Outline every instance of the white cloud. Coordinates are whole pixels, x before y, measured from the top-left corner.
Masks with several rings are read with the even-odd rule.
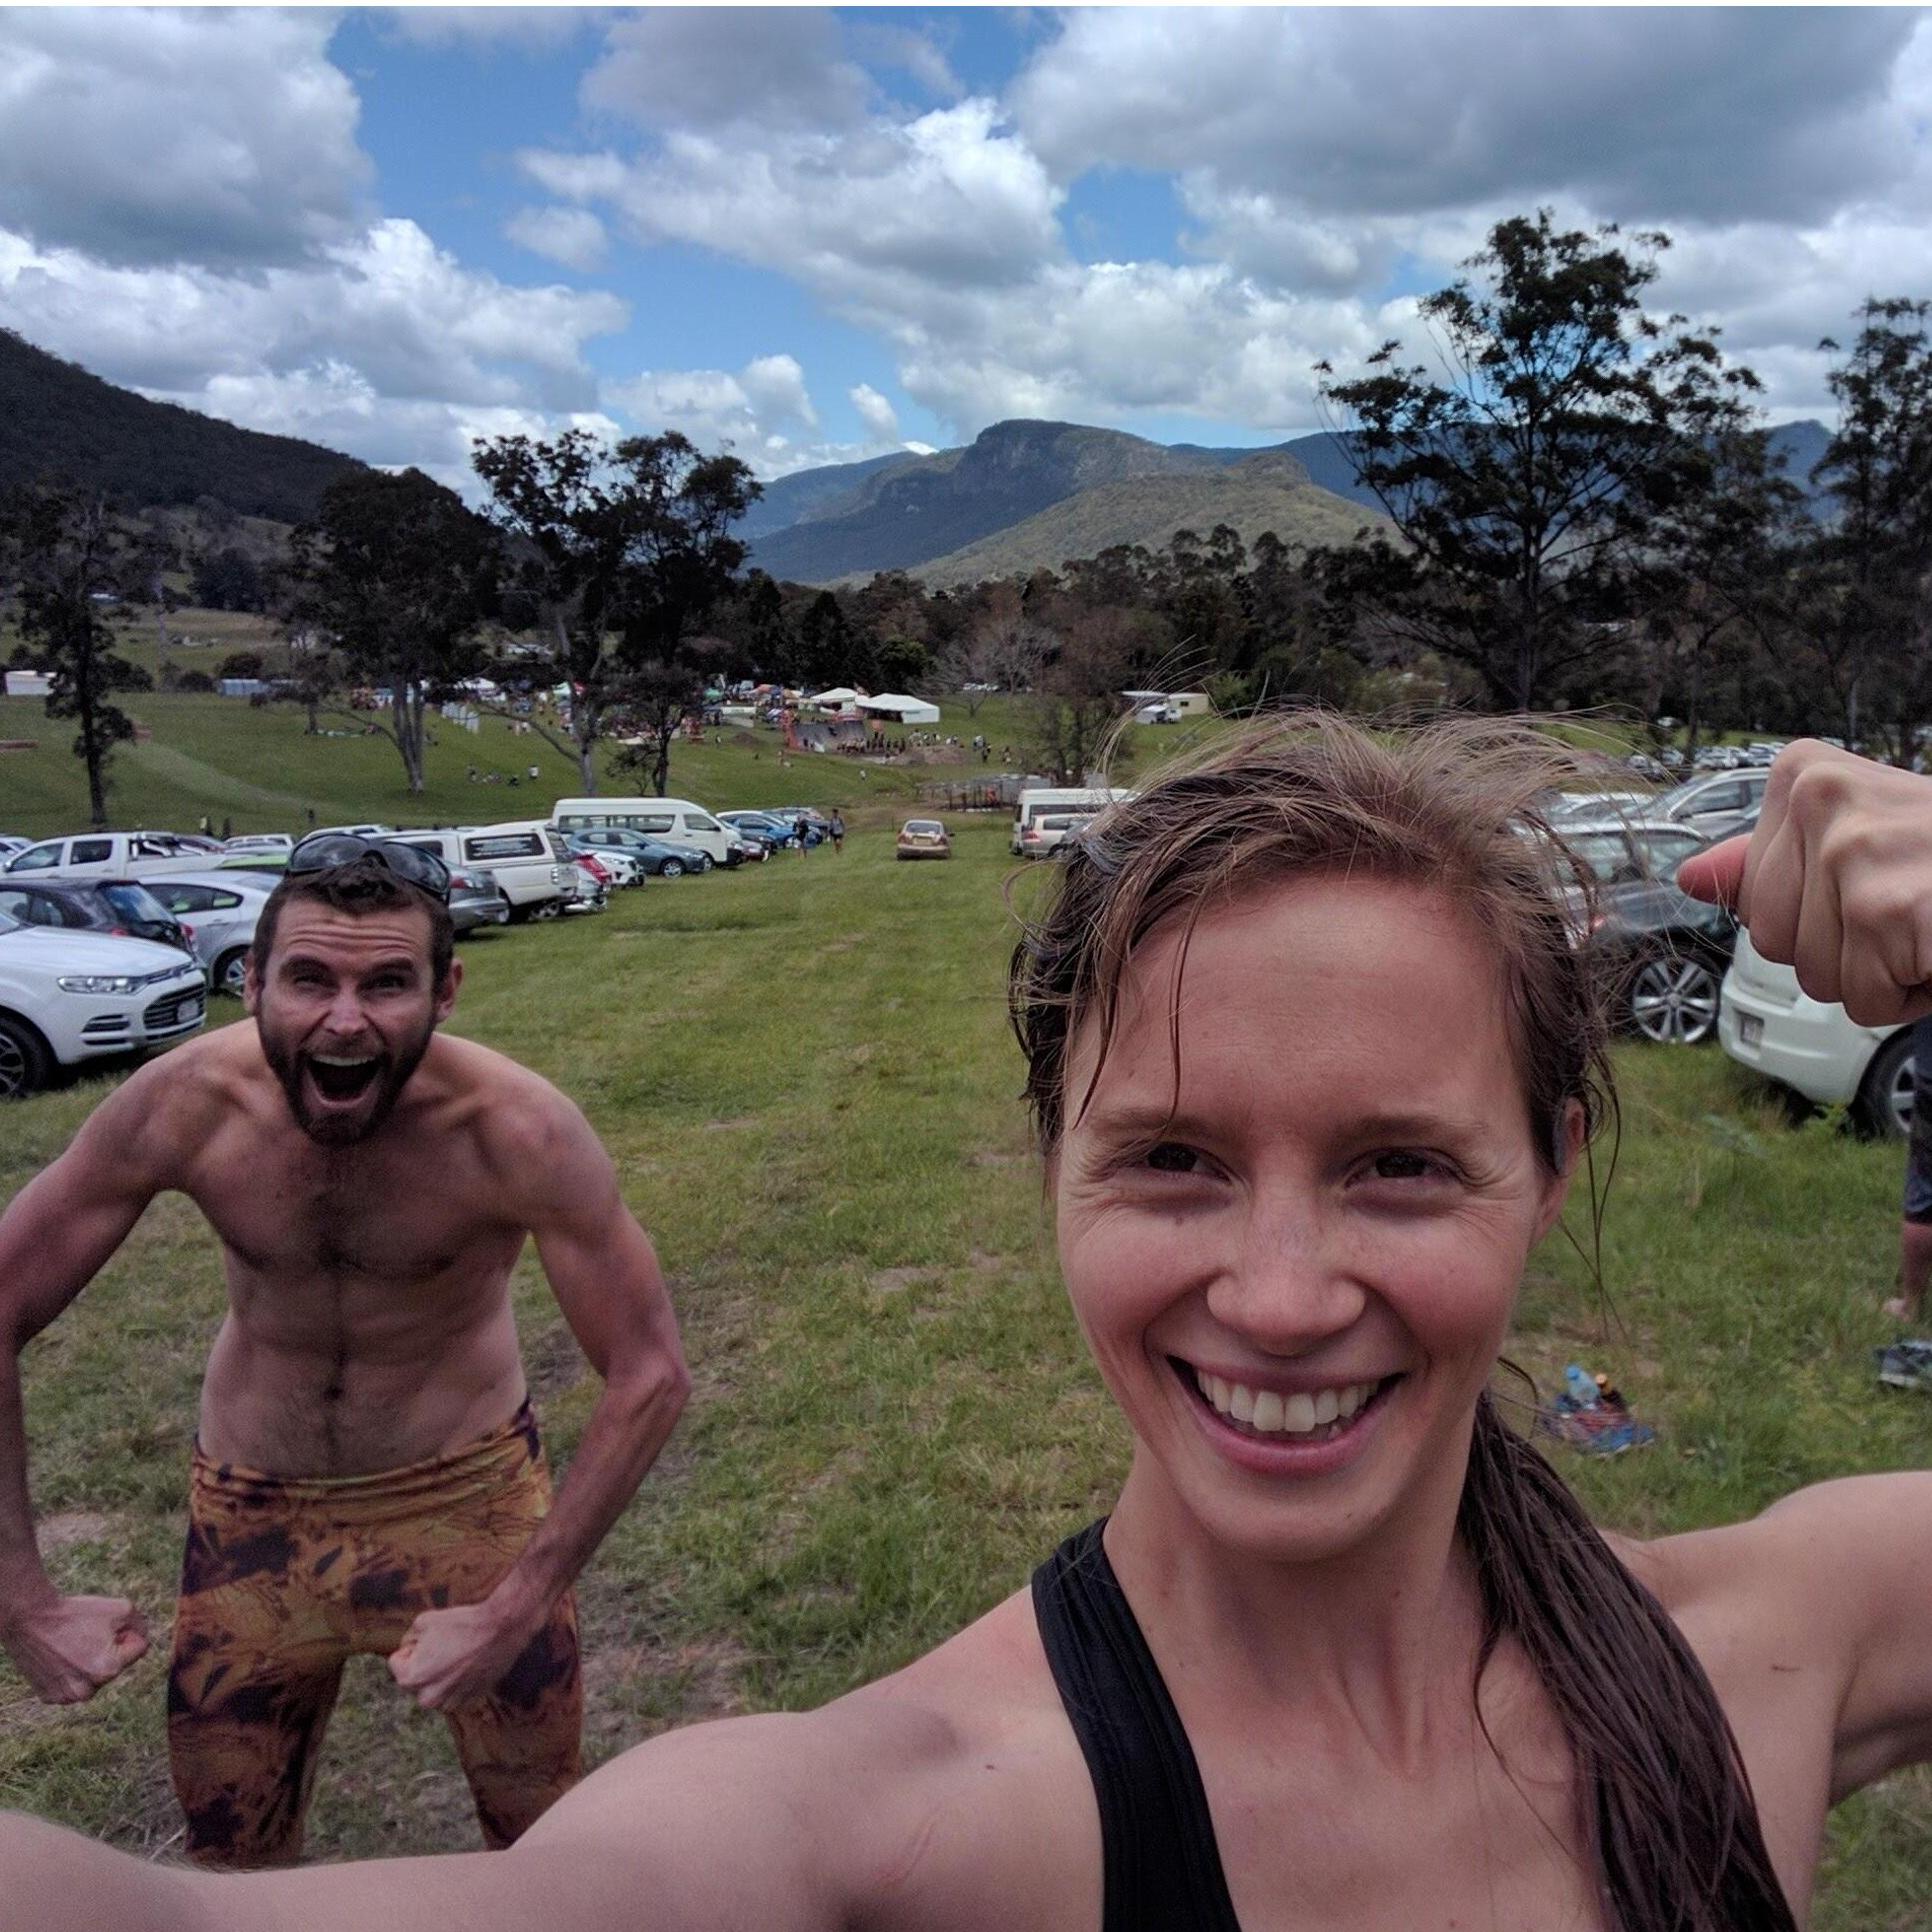
[[[1061,197],[1025,146],[1000,129],[995,105],[976,99],[900,123],[876,122],[851,137],[773,133],[761,141],[686,131],[668,133],[655,150],[626,163],[610,152],[577,155],[532,151],[518,157],[526,172],[552,194],[571,200],[608,199],[633,240],[684,241],[788,273],[850,308],[944,300],[951,289],[1020,280],[1038,260],[1062,252],[1056,213]]]
[[[262,428],[283,429],[300,418],[317,425],[306,432],[376,462],[445,463],[465,424],[507,409],[543,421],[595,409],[598,386],[581,352],[586,341],[624,328],[629,312],[614,296],[555,287],[517,288],[458,264],[411,222],[391,219],[311,263],[240,276],[194,267],[120,268],[0,231],[0,323],[114,381]]]
[[[782,9],[677,7],[653,9],[620,18],[610,30],[605,53],[584,77],[580,92],[585,109],[655,127],[664,123],[718,129],[747,125],[812,129],[849,127],[861,119],[869,86],[863,70],[838,56],[838,26],[832,14],[815,9]]]
[[[1072,9],[1011,90],[1010,105],[1031,146],[1065,179],[1100,164],[1212,174],[1228,190],[1253,190],[1318,214],[1399,215],[1502,199],[1516,206],[1565,191],[1614,217],[1821,219],[1848,197],[1882,190],[1909,168],[1914,125],[1886,93],[1888,73],[1916,29],[1912,14],[1881,9]]]
[[[324,13],[210,10],[76,9],[15,9],[0,14],[0,225],[31,236],[44,247],[76,247],[104,261],[147,264],[191,262],[217,266],[290,262],[347,238],[360,225],[373,172],[356,139],[359,104],[350,83],[325,57],[335,19]]]
[[[880,441],[891,442],[899,439],[900,431],[897,413],[889,399],[869,384],[861,383],[848,390],[849,398],[869,431]]]
[[[505,236],[534,253],[585,273],[601,268],[607,252],[607,236],[602,221],[587,209],[556,206],[519,209],[504,225]]]

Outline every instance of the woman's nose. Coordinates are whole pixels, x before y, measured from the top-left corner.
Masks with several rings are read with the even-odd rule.
[[[1340,1235],[1315,1212],[1251,1214],[1243,1237],[1208,1290],[1208,1309],[1218,1319],[1264,1352],[1285,1355],[1303,1354],[1349,1328],[1361,1317],[1369,1292],[1352,1267]]]

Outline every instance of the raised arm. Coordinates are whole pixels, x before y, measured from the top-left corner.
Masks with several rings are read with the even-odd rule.
[[[1700,897],[1732,903],[1760,954],[1793,967],[1805,992],[1820,1000],[1841,1002],[1853,1020],[1872,1026],[1896,1025],[1932,1012],[1932,779],[1878,764],[1814,742],[1801,740],[1781,753],[1773,766],[1760,822],[1752,835],[1713,848],[1680,868],[1680,884]],[[1762,1588],[1801,1600],[1799,1626],[1826,1652],[1844,1690],[1836,1736],[1835,1795],[1841,1795],[1901,1765],[1932,1758],[1932,1649],[1925,1632],[1932,1609],[1932,1472],[1853,1478],[1802,1490],[1769,1510],[1752,1531],[1766,1552]]]
[[[529,1086],[503,1116],[508,1147],[499,1162],[567,1322],[604,1385],[553,1507],[513,1567],[483,1604],[424,1613],[389,1662],[396,1680],[428,1708],[458,1702],[487,1689],[515,1659],[621,1514],[672,1431],[689,1387],[672,1306],[651,1243],[622,1200],[611,1160],[577,1107],[528,1075]]]
[[[129,1600],[59,1594],[39,1558],[30,1499],[19,1357],[23,1347],[67,1307],[118,1248],[150,1200],[170,1182],[171,1106],[159,1064],[134,1075],[95,1109],[66,1151],[23,1189],[0,1217],[0,1643],[42,1700],[57,1703],[84,1701],[149,1647],[143,1617]]]

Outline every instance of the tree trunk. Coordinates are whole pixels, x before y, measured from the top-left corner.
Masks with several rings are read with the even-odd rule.
[[[671,745],[674,726],[659,729],[657,753],[653,771],[653,782],[656,795],[661,798],[667,795]]]
[[[424,731],[422,690],[419,682],[397,678],[394,690],[396,740],[405,768],[408,790],[413,795],[420,795],[425,789],[423,770]]]
[[[92,642],[90,638],[80,644],[75,654],[76,692],[82,752],[87,772],[92,829],[105,830],[108,824],[103,759],[94,707]],[[82,622],[91,623],[91,618],[84,614]]]

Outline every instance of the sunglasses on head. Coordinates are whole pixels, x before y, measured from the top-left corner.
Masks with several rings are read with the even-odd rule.
[[[316,833],[302,839],[291,852],[284,871],[289,874],[306,874],[354,864],[364,858],[373,857],[399,878],[447,904],[450,888],[450,874],[445,862],[435,854],[414,846],[348,833]]]

